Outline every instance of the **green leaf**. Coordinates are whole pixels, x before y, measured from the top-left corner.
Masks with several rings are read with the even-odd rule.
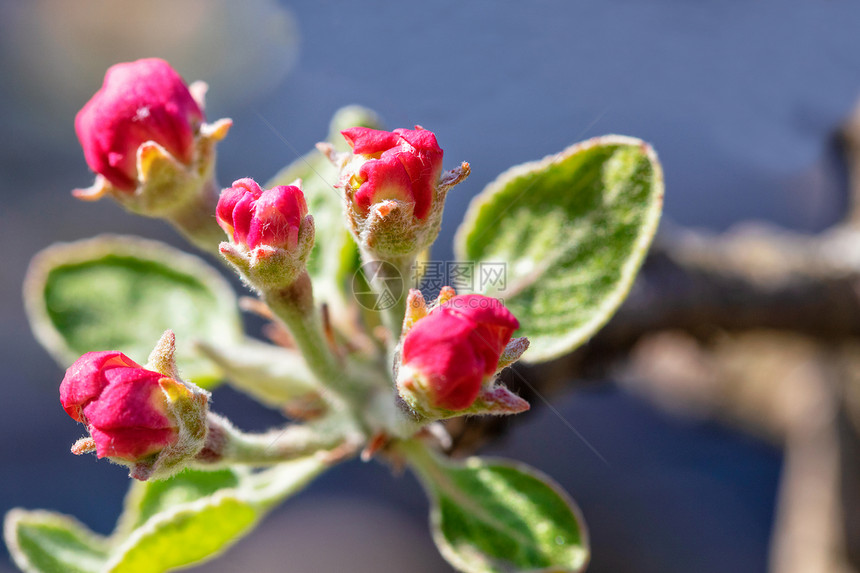
[[[312,456],[284,463],[264,471],[255,472],[242,468],[211,471],[187,470],[165,481],[134,482],[126,499],[125,510],[115,533],[109,539],[96,535],[72,518],[50,512],[15,509],[6,515],[5,538],[16,564],[25,571],[43,573],[160,573],[212,558],[250,531],[269,510],[284,499],[301,489],[329,465]]]
[[[360,264],[357,246],[350,236],[343,214],[343,192],[334,186],[338,181],[338,170],[315,148],[279,172],[265,186],[287,185],[301,178],[309,212],[313,215],[316,230],[315,243],[307,264],[308,271],[314,283],[315,297],[332,305],[332,316],[336,318],[346,304],[351,304],[351,281]],[[350,149],[339,132],[349,127],[360,126],[381,129],[381,122],[375,113],[359,106],[349,106],[339,109],[332,118],[328,140],[339,152]]]
[[[226,280],[202,260],[161,243],[137,238],[106,235],[87,240],[54,245],[39,253],[31,264],[24,287],[24,296],[30,322],[36,337],[60,364],[66,367],[86,351],[119,350],[143,364],[164,330],[171,329],[176,333],[178,365],[182,376],[202,386],[211,387],[220,379],[220,371],[214,364],[194,350],[193,341],[198,338],[222,344],[242,341],[241,322],[235,296]]]
[[[588,535],[577,506],[559,486],[546,476],[527,466],[504,460],[470,458],[463,463],[442,460],[417,443],[408,446],[407,456],[421,478],[432,503],[430,520],[434,539],[442,555],[458,570],[469,573],[506,573],[536,571],[559,573],[584,571],[589,559]]]
[[[198,343],[197,349],[220,367],[232,386],[246,393],[265,405],[279,409],[292,400],[309,397],[320,392],[320,388],[304,359],[298,351],[247,338],[244,343],[225,346],[217,346],[204,342]]]
[[[567,354],[588,339],[609,319],[626,296],[655,233],[662,210],[664,186],[661,166],[652,148],[640,140],[621,136],[605,136],[586,141],[540,161],[517,166],[502,174],[474,199],[454,240],[458,260],[476,261],[478,265],[506,264],[506,284],[484,285],[484,293],[501,298],[521,322],[520,336],[528,336],[532,345],[522,358],[535,363]]]
[[[241,475],[231,469],[224,469],[216,471],[204,471],[188,469],[166,480],[141,482],[135,480],[131,485],[125,501],[125,508],[114,537],[125,538],[135,529],[143,525],[152,517],[181,504],[187,504],[214,494],[223,489],[233,489],[239,486]]]
[[[133,486],[127,499],[125,512],[115,533],[116,545],[105,568],[105,573],[160,573],[213,558],[250,531],[271,508],[303,487],[328,466],[314,456],[284,463],[258,473],[240,469],[228,469],[212,472],[188,470],[168,480],[160,482],[142,482]]]
[[[111,560],[104,572],[117,573],[160,573],[209,559],[215,556],[253,527],[259,515],[252,508],[231,496],[212,497],[199,504],[182,508],[165,514],[163,520],[153,520],[148,528],[141,527],[128,539],[128,544],[120,547],[118,553]]]
[[[94,533],[72,518],[61,514],[45,511],[28,511],[21,509],[13,509],[6,514],[4,526],[4,535],[7,546],[16,565],[23,571],[30,573],[99,573],[106,561],[108,545],[106,539]]]

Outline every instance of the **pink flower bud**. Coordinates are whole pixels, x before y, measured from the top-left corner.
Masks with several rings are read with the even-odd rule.
[[[98,458],[110,457],[120,462],[135,463],[176,443],[180,432],[179,423],[171,413],[167,396],[190,392],[182,383],[142,367],[120,352],[88,352],[69,367],[60,386],[60,397],[63,408],[75,420],[86,424],[94,443]]]
[[[154,141],[187,166],[193,158],[194,135],[204,118],[204,114],[178,73],[166,62],[160,59],[152,58],[117,64],[108,69],[102,87],[77,114],[75,124],[77,134],[83,148],[86,161],[92,170],[102,175],[118,189],[130,192],[137,187],[137,151],[139,146],[148,141]]]
[[[443,151],[439,146],[433,133],[417,126],[415,130],[399,129],[390,132],[361,127],[354,127],[341,132],[355,155],[360,157],[361,161],[349,164],[344,173],[347,192],[359,212],[364,216],[373,204],[392,199],[414,204],[413,216],[419,220],[425,219],[431,210],[435,189],[442,171]]]
[[[459,295],[432,309],[427,315],[416,322],[403,338],[401,358],[402,368],[410,373],[405,377],[399,376],[398,384],[419,384],[423,395],[430,402],[423,407],[456,411],[468,409],[477,398],[483,383],[497,371],[500,357],[515,330],[519,327],[519,321],[496,299],[480,295]]]
[[[293,251],[297,248],[301,226],[308,212],[303,192],[296,186],[278,186],[268,190],[262,190],[254,180],[247,178],[235,181],[232,186],[222,192],[216,211],[218,222],[235,243],[246,246],[251,250],[261,245]]]

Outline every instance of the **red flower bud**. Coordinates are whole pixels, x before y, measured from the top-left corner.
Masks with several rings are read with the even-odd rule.
[[[119,351],[106,351],[104,352],[89,352],[67,369],[64,379],[60,386],[60,397],[62,405],[70,417],[79,422],[84,422],[82,411],[84,407],[97,398],[108,384],[104,373],[112,368],[123,367],[141,367]]]
[[[137,185],[137,173],[136,156],[138,148],[143,142],[154,141],[183,163],[190,164],[193,155],[194,135],[204,118],[203,112],[176,71],[165,61],[153,58],[118,64],[108,69],[102,87],[76,115],[75,126],[87,162],[91,169],[105,177],[113,186],[124,191],[133,191]]]
[[[84,355],[69,367],[60,386],[60,397],[63,408],[74,419],[87,425],[99,458],[109,457],[122,462],[134,463],[176,443],[179,438],[179,423],[171,413],[168,401],[168,393],[191,393],[182,383],[142,367],[120,352],[91,352]]]
[[[357,164],[350,163],[345,172],[345,184],[358,211],[364,216],[373,204],[389,199],[414,203],[414,217],[419,220],[425,219],[431,210],[435,189],[442,171],[443,151],[439,146],[433,133],[416,126],[416,130],[398,129],[390,132],[361,127],[350,128],[341,132],[347,142],[353,149],[354,154],[362,158]]]
[[[261,245],[293,251],[298,245],[300,228],[308,212],[303,192],[296,186],[278,186],[268,190],[262,190],[254,180],[246,178],[235,181],[232,187],[224,190],[219,200],[216,211],[218,223],[237,244],[245,245],[251,250]]]
[[[419,319],[403,338],[401,364],[410,373],[406,383],[416,382],[422,386],[423,393],[429,401],[428,407],[455,411],[468,409],[477,398],[483,383],[497,371],[500,357],[515,330],[519,327],[519,321],[496,299],[480,295],[459,295],[434,308],[424,317]]]

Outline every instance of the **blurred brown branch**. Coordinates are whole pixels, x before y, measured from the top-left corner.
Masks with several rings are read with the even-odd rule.
[[[769,568],[774,573],[860,573],[860,106],[840,134],[850,171],[851,198],[849,212],[843,221],[819,234],[801,234],[761,224],[748,224],[718,236],[664,226],[643,267],[629,298],[608,325],[578,351],[551,363],[509,373],[506,382],[537,407],[541,406],[528,385],[545,396],[598,380],[615,379],[666,408],[723,420],[784,446],[786,453]],[[474,418],[450,425],[457,453],[468,453],[500,434],[512,421]],[[521,374],[530,384],[517,384]]]

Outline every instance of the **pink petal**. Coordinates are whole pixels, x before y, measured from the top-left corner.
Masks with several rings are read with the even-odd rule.
[[[454,410],[466,409],[477,397],[483,378],[484,364],[475,353],[469,341],[474,324],[460,316],[441,308],[436,308],[426,317],[418,321],[403,341],[402,356],[403,363],[416,370],[426,378],[432,392],[433,406]]]
[[[59,389],[61,403],[65,411],[76,421],[83,422],[82,409],[98,397],[108,383],[104,373],[111,369],[121,367],[138,367],[140,366],[123,354],[117,351],[87,352],[68,368]]]
[[[393,147],[396,147],[399,143],[399,136],[394,133],[381,130],[376,130],[364,127],[354,127],[340,132],[356,154],[371,155],[375,155]]]
[[[441,157],[442,151],[438,144],[435,134],[429,130],[421,129],[410,130],[406,129],[395,129],[394,133],[401,137],[417,150],[438,153]]]
[[[96,453],[98,458],[112,457],[134,462],[155,453],[176,442],[179,431],[175,428],[154,429],[138,428],[122,428],[103,430],[94,427],[90,429],[91,435],[96,444]]]
[[[251,193],[245,192],[235,206],[232,214],[233,226],[233,238],[236,243],[246,243],[251,229],[255,199]]]
[[[216,209],[216,217],[219,224],[232,238],[234,228],[233,215],[236,206],[245,194],[245,190],[241,188],[230,187],[222,191]]]
[[[159,59],[145,59],[113,66],[106,73],[103,85],[78,113],[75,120],[75,129],[84,151],[85,159],[92,170],[102,175],[118,188],[130,191],[137,185],[136,150],[145,141],[155,141],[182,162],[189,164],[193,156],[194,132],[205,117],[181,77],[167,62]]]
[[[250,248],[254,248],[262,244],[279,248],[291,249],[296,247],[299,228],[303,219],[307,214],[307,208],[302,191],[296,186],[279,186],[263,192],[261,196],[256,202],[254,208],[254,215],[247,243]]]
[[[90,426],[103,430],[134,427],[139,428],[159,429],[173,426],[167,416],[167,402],[158,382],[164,375],[141,368],[117,368],[105,372],[108,383],[97,400],[90,403],[83,411]]]
[[[408,202],[415,202],[412,193],[412,184],[407,172],[400,161],[395,156],[382,159],[370,160],[362,165],[359,171],[360,176],[365,179],[354,196],[357,205],[363,212],[367,212],[371,205],[385,200],[392,199]]]

